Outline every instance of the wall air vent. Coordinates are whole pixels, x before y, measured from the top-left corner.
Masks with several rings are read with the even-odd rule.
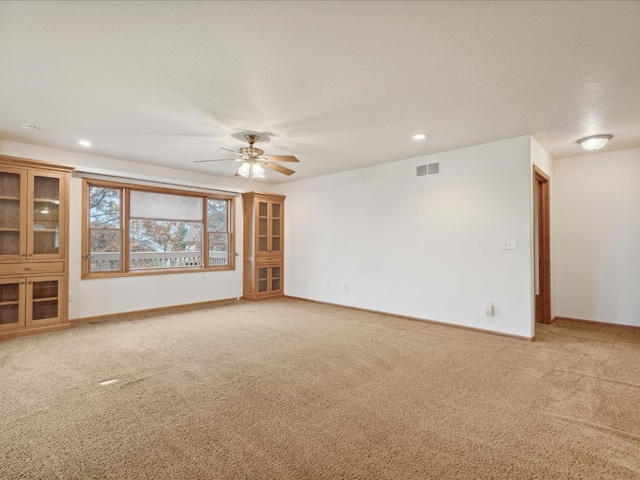
[[[421,165],[416,167],[416,176],[422,176],[435,175],[440,173],[440,162],[430,163],[431,164]]]

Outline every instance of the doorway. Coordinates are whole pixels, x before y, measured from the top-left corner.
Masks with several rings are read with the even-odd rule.
[[[534,209],[534,268],[535,302],[535,322],[549,324],[553,321],[551,315],[551,284],[550,261],[550,197],[549,188],[550,177],[537,167],[533,166],[534,178],[533,193]]]

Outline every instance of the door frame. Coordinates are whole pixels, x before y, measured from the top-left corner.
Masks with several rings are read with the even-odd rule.
[[[533,169],[533,176],[534,208],[537,208],[537,225],[534,229],[534,235],[538,234],[537,245],[538,245],[537,252],[534,252],[534,268],[536,268],[535,260],[538,260],[538,278],[539,294],[535,295],[535,285],[534,289],[535,322],[547,324],[552,323],[551,312],[551,271],[550,248],[550,177],[534,164]],[[533,244],[535,250],[536,239],[534,238]],[[534,197],[537,191],[537,198]]]

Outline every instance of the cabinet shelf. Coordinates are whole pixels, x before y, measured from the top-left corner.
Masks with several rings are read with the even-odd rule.
[[[51,296],[53,297],[34,298],[33,301],[35,303],[42,302],[46,302],[57,301],[59,297],[55,296]]]
[[[0,232],[20,232],[20,229],[18,228],[0,228]]]
[[[20,303],[19,300],[14,300],[16,301],[4,301],[0,302],[0,307],[5,306],[13,305],[17,305]]]
[[[19,201],[20,199],[19,197],[13,196],[0,195],[0,200],[15,201]]]

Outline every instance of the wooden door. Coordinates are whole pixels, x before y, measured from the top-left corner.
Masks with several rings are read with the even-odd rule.
[[[551,285],[550,262],[550,208],[549,177],[541,170],[534,166],[534,236],[535,300],[535,322],[548,324],[552,322],[551,314]]]

